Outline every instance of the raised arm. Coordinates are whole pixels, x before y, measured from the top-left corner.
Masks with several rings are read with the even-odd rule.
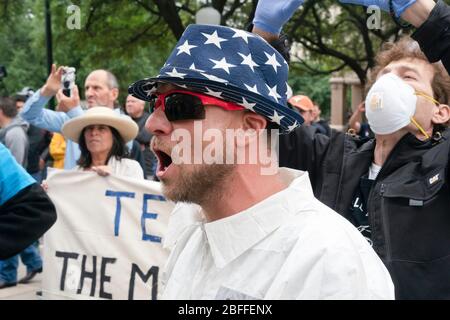
[[[77,87],[74,88],[72,97],[64,97],[60,104],[60,105],[66,112],[49,110],[44,108],[50,99],[61,91],[61,85],[62,67],[57,68],[53,64],[52,70],[44,86],[31,97],[27,100],[21,113],[22,118],[37,127],[54,132],[60,132],[63,124],[68,120],[76,116],[83,114],[83,112],[79,104],[79,97]]]
[[[409,22],[417,28],[412,38],[418,42],[422,50],[431,63],[441,60],[448,72],[450,73],[450,7],[442,1],[435,2],[434,0],[393,0],[393,7],[395,15]],[[356,4],[367,6],[372,5],[376,5],[385,11],[389,11],[389,0],[339,0],[343,3]]]

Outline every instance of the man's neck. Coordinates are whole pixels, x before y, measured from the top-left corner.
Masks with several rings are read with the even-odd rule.
[[[204,214],[208,222],[217,220],[231,216],[249,208],[271,196],[281,191],[288,186],[282,182],[279,174],[271,175],[261,175],[259,166],[255,165],[238,165],[238,167],[224,185],[219,186],[215,193],[220,195],[220,197],[208,198],[205,202],[200,204]]]
[[[374,162],[376,165],[383,166],[383,165],[395,146],[400,140],[407,132],[406,130],[399,130],[399,131],[386,135],[376,135],[376,144],[374,152]]]

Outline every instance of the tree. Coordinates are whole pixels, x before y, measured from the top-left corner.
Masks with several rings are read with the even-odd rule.
[[[74,5],[79,5],[81,14],[81,30],[67,28],[67,21],[70,16],[68,12],[71,1],[51,1],[54,61],[58,64],[72,66],[77,69],[77,85],[83,89],[85,79],[91,70],[102,68],[112,71],[119,79],[121,100],[126,96],[128,85],[144,77],[155,75],[164,62],[176,40],[170,33],[167,26],[160,17],[152,16],[137,3],[123,0],[111,2],[93,0],[91,1],[79,1]],[[40,0],[4,1],[0,7],[0,18],[2,22],[0,26],[0,64],[7,67],[8,75],[3,82],[2,95],[12,94],[25,86],[30,86],[36,89],[43,85],[47,76],[44,21],[44,1]]]
[[[8,75],[1,83],[0,90],[0,95],[11,95],[18,91],[25,86],[36,88],[44,81],[46,72],[44,63],[45,59],[45,50],[43,50],[32,40],[36,35],[36,29],[29,26],[33,24],[34,17],[27,8],[32,5],[32,1],[27,0],[25,1],[4,1],[0,7],[0,18],[2,23],[0,25],[0,48],[0,65],[4,65],[7,69]],[[16,14],[9,14],[12,12]]]
[[[62,64],[77,67],[77,84],[82,87],[84,79],[91,70],[99,68],[109,69],[119,77],[121,97],[125,95],[129,84],[144,77],[156,74],[187,25],[195,22],[195,14],[205,0],[116,0],[112,1],[92,0],[52,0],[51,4],[53,32],[54,60]],[[396,26],[388,15],[383,12],[381,29],[369,29],[366,20],[371,17],[364,7],[340,4],[337,0],[306,0],[283,30],[292,41],[300,46],[302,54],[293,54],[291,77],[314,76],[314,79],[327,79],[332,72],[353,70],[364,85],[369,70],[374,64],[374,58],[383,41],[396,39],[406,32]],[[7,66],[10,75],[4,81],[4,90],[11,92],[27,85],[38,87],[44,82],[47,73],[45,65],[44,0],[24,0],[20,1],[0,0],[0,44],[2,48],[0,55],[0,63]],[[210,0],[211,5],[221,13],[223,25],[244,28],[252,21],[258,0]],[[70,30],[67,26],[67,21],[70,16],[67,10],[72,3],[80,8],[81,18],[81,29]]]
[[[369,29],[366,22],[370,16],[366,13],[366,9],[360,6],[344,5],[332,0],[313,1],[309,0],[287,25],[285,29],[293,41],[301,44],[304,50],[304,57],[296,56],[301,64],[315,74],[328,74],[345,69],[349,69],[355,72],[362,84],[366,83],[368,70],[374,66],[375,62],[374,58],[382,42],[396,39],[404,32],[394,24],[388,16],[382,15],[381,28],[377,29]],[[321,67],[312,67],[311,62]]]

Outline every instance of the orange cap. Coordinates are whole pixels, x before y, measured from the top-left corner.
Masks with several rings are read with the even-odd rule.
[[[291,97],[288,101],[291,105],[303,111],[310,111],[314,109],[314,105],[310,98],[304,95],[298,95]]]

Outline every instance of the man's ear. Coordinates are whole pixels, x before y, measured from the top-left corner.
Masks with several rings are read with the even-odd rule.
[[[432,123],[435,124],[443,124],[447,123],[450,119],[450,108],[449,106],[444,104],[439,104],[441,105],[437,106],[436,110],[433,115],[432,119]]]
[[[243,115],[243,129],[246,130],[252,129],[258,131],[266,128],[268,120],[263,116],[255,113],[253,112],[245,112]]]
[[[118,88],[115,88],[111,89],[111,95],[113,99],[113,101],[116,101],[118,98],[119,94],[119,90]]]
[[[242,116],[242,128],[238,130],[238,135],[237,144],[240,148],[253,143],[257,143],[260,135],[264,133],[263,129],[267,128],[267,119],[263,116],[249,111],[245,111]]]

